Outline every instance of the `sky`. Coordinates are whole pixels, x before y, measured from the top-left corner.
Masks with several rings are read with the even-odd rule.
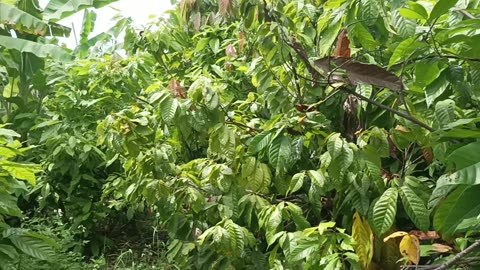
[[[113,25],[112,17],[120,13],[125,17],[131,17],[133,21],[134,26],[140,27],[152,20],[150,15],[157,16],[157,17],[161,15],[167,10],[171,9],[172,7],[169,0],[120,0],[100,9],[95,10],[97,17],[94,30],[89,37],[92,37],[111,28]],[[71,28],[73,24],[76,31],[77,39],[79,39],[83,17],[83,11],[80,12],[62,20],[58,23]],[[60,41],[66,43],[69,48],[74,48],[76,44],[74,35],[72,30],[70,38],[60,39]],[[41,7],[45,7],[50,0],[39,0]]]

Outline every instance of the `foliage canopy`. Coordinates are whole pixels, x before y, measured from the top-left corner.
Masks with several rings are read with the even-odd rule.
[[[479,107],[480,90],[479,1],[275,0],[218,0],[183,0],[165,17],[138,32],[123,18],[109,32],[88,39],[95,20],[95,11],[86,10],[80,44],[74,51],[67,51],[43,38],[47,29],[69,32],[54,22],[85,7],[100,7],[113,1],[72,1],[78,5],[70,7],[63,1],[51,1],[45,10],[36,13],[18,1],[14,5],[0,0],[0,70],[4,121],[20,134],[4,129],[5,136],[21,137],[25,145],[36,147],[22,155],[25,160],[42,165],[35,184],[30,167],[19,165],[13,171],[0,164],[9,181],[28,179],[33,188],[22,187],[29,197],[10,190],[0,202],[1,216],[20,216],[13,194],[27,198],[44,214],[60,208],[72,229],[85,228],[81,238],[90,240],[85,252],[97,257],[111,242],[111,231],[134,220],[145,219],[165,234],[167,263],[188,269],[398,269],[402,265],[434,264],[432,267],[471,266],[478,253],[469,251],[479,245],[480,203],[478,195],[480,180]],[[0,245],[0,255],[9,256],[18,250],[43,260],[42,249],[28,251],[14,238],[9,238],[12,245]],[[1,146],[3,162],[18,155],[20,144]],[[124,29],[126,33],[123,45],[114,41]],[[8,37],[8,29],[21,33],[20,38]],[[123,57],[115,52],[122,45],[127,56]],[[459,259],[452,260],[454,253],[466,249]],[[1,240],[12,236],[5,227]],[[28,234],[30,241],[41,236]]]

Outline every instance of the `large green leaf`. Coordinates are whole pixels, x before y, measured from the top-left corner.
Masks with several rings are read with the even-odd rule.
[[[390,229],[394,223],[397,210],[397,206],[398,190],[393,187],[386,190],[374,205],[372,211],[373,216],[369,218],[372,223],[371,225],[378,235],[381,235]]]
[[[43,58],[48,56],[60,61],[71,61],[71,55],[61,48],[57,46],[49,44],[43,44],[27,40],[15,38],[4,36],[0,36],[0,46],[9,49],[16,50],[20,52],[28,52],[33,54],[39,57]]]
[[[474,142],[469,144],[468,144],[457,149],[450,154],[446,159],[447,164],[454,166],[456,170],[460,170],[472,165],[476,163],[480,160],[480,142]]]
[[[49,24],[46,22],[16,7],[5,4],[0,2],[0,23],[4,24],[21,33],[27,33],[42,36],[70,36],[70,28],[54,23]]]
[[[458,0],[439,0],[435,5],[432,10],[428,19],[431,21],[432,21],[438,18],[442,15],[444,14],[458,2]]]
[[[429,213],[426,206],[424,201],[408,186],[402,186],[399,191],[400,191],[400,196],[404,207],[406,212],[410,218],[417,227],[423,231],[428,231],[430,224]]]
[[[290,166],[291,156],[291,147],[289,138],[283,136],[274,140],[270,145],[268,155],[270,164],[276,169],[276,174],[282,174],[286,172]]]
[[[437,181],[436,186],[431,196],[428,204],[430,209],[436,206],[443,197],[444,197],[451,191],[460,185],[466,185],[470,186],[475,185],[480,185],[480,161],[467,167],[461,169],[451,174],[446,174],[441,176]]]
[[[26,235],[14,235],[9,236],[10,241],[20,250],[26,254],[38,259],[43,260],[51,260],[55,254],[53,247],[48,243],[42,239]]]
[[[88,41],[88,37],[92,32],[94,29],[96,18],[96,13],[93,11],[85,10],[82,25],[82,30],[80,35],[81,39],[80,40],[80,44],[82,44]]]
[[[109,4],[118,1],[116,0],[50,0],[46,7],[44,11],[44,19],[51,21],[58,21],[75,13],[83,9],[91,7],[100,8]]]
[[[458,229],[456,228],[465,220],[478,217],[480,214],[480,185],[471,186],[463,185],[453,191],[439,206],[434,215],[434,225],[435,229],[441,232],[445,235],[450,235],[464,231],[462,228]]]

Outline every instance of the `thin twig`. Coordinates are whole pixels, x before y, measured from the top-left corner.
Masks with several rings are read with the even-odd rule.
[[[353,95],[362,100],[381,108],[386,110],[401,117],[414,123],[422,127],[431,132],[435,131],[434,130],[433,128],[417,119],[403,112],[395,110],[390,107],[371,99],[360,94],[352,90],[342,86],[341,90]]]

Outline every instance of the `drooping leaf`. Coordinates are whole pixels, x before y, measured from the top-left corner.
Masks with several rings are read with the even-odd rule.
[[[43,15],[46,20],[55,22],[60,20],[73,14],[83,9],[91,7],[100,8],[109,4],[118,1],[116,0],[50,0],[45,8]]]
[[[373,240],[373,234],[370,227],[368,222],[365,218],[363,221],[357,211],[353,217],[352,233],[352,237],[356,243],[356,253],[358,254],[360,262],[364,270],[365,269],[369,269],[373,256],[374,251]]]
[[[290,166],[291,156],[291,148],[290,141],[288,137],[282,136],[274,140],[270,145],[268,155],[270,164],[276,169],[276,174],[282,174],[286,172]]]
[[[96,13],[92,10],[93,11],[86,10],[84,11],[84,15],[82,25],[82,30],[80,34],[81,39],[80,40],[80,44],[82,44],[88,41],[88,37],[92,32],[94,29],[96,18]]]
[[[443,198],[450,192],[457,187],[461,185],[471,186],[476,185],[474,186],[480,185],[480,161],[467,167],[461,169],[451,174],[447,174],[443,175],[437,180],[437,184],[431,195],[428,205],[430,209],[434,208],[439,202]]]
[[[349,45],[350,43],[347,35],[347,31],[348,30],[344,29],[338,34],[336,45],[333,54],[336,57],[350,58],[350,50]]]
[[[28,33],[41,36],[53,35],[56,36],[68,36],[70,32],[70,29],[66,27],[60,26],[56,24],[49,24],[34,16],[16,7],[5,4],[0,2],[0,23],[4,24],[19,32],[24,33]]]
[[[373,228],[380,236],[384,233],[389,230],[394,223],[397,210],[397,204],[398,190],[392,187],[385,191],[374,205],[373,208],[373,215],[370,220],[372,221]]]
[[[407,213],[410,218],[417,227],[418,228],[424,231],[428,231],[430,224],[429,213],[425,204],[422,200],[410,187],[405,185],[399,189],[402,202]]]
[[[48,44],[43,44],[27,40],[15,38],[4,36],[0,36],[0,46],[4,47],[8,49],[16,50],[20,52],[26,52],[31,53],[37,56],[42,58],[50,56],[54,59],[61,61],[71,61],[71,56],[66,51],[59,47],[54,45]]]
[[[399,61],[406,60],[412,52],[413,53],[419,46],[420,45],[416,42],[417,38],[415,37],[411,37],[399,43],[395,49],[389,61],[388,67],[390,68],[393,65],[399,62]]]
[[[248,149],[249,153],[254,154],[259,152],[264,149],[270,144],[272,137],[272,133],[264,131],[253,138],[248,147]]]
[[[445,74],[442,72],[438,78],[428,85],[425,89],[426,100],[427,106],[431,106],[437,98],[441,96],[445,91],[449,85],[449,83],[446,78]]]
[[[472,165],[476,163],[480,160],[480,142],[474,142],[469,144],[468,144],[457,149],[450,154],[446,159],[446,163],[450,165],[451,167],[455,167],[456,170],[460,170]]]
[[[456,233],[463,232],[469,228],[458,228],[462,221],[472,218],[477,218],[480,214],[480,196],[478,195],[480,191],[480,185],[468,186],[470,185],[461,185],[450,194],[449,194],[445,200],[441,202],[438,208],[435,212],[433,224],[436,230],[441,232],[444,235],[452,235]]]
[[[392,233],[383,239],[384,242],[386,242],[390,240],[391,239],[399,237],[404,237],[402,236],[408,235],[408,233],[403,231],[398,231],[393,233]]]
[[[405,235],[402,239],[399,246],[400,252],[402,255],[408,258],[409,262],[415,265],[418,265],[420,258],[420,245],[419,241],[417,237],[413,235]]]
[[[453,123],[457,119],[455,111],[455,103],[453,100],[449,99],[444,99],[446,100],[442,100],[435,103],[435,113],[436,119],[439,124],[441,128],[443,128],[447,125]]]
[[[45,241],[41,239],[25,235],[12,235],[8,237],[13,244],[20,250],[25,253],[35,258],[42,260],[51,260],[55,254],[55,252],[51,245]]]

